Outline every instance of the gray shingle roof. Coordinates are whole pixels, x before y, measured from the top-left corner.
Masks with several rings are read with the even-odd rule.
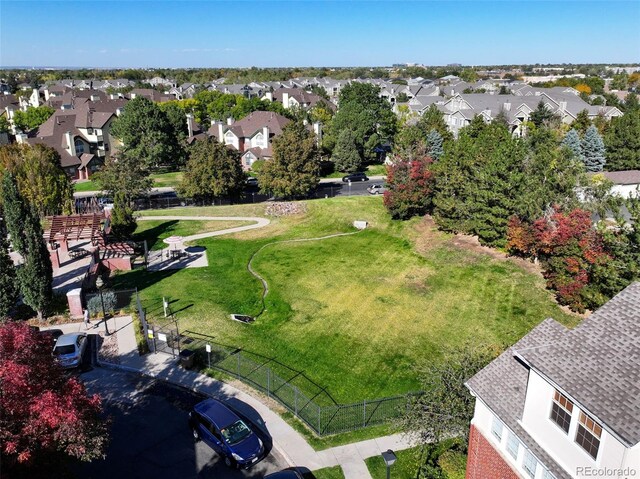
[[[616,435],[629,446],[640,443],[640,281],[629,286],[585,320],[579,326],[546,345],[534,347],[519,345],[515,347],[516,353],[533,368],[555,383],[592,415],[602,423],[603,427]]]

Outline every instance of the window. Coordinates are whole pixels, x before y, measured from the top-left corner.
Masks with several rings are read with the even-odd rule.
[[[594,420],[583,412],[580,412],[580,416],[575,441],[594,459],[596,459],[599,449],[602,427]]]
[[[517,459],[520,442],[516,436],[514,434],[510,433],[507,442],[507,452],[511,455],[513,459]]]
[[[80,140],[79,139],[74,142],[76,154],[77,155],[84,153],[85,149],[84,148],[84,143]]]
[[[542,477],[542,479],[555,479],[555,477],[550,471],[546,470],[544,470]]]
[[[496,417],[494,417],[493,420],[491,432],[497,438],[498,442],[500,442],[502,438],[503,432],[503,425],[501,421]]]
[[[568,433],[571,421],[571,416],[573,409],[573,403],[567,398],[559,392],[555,391],[551,410],[550,419],[558,425],[563,430]]]
[[[523,464],[523,468],[530,478],[534,478],[536,473],[538,462],[535,457],[531,452],[527,450],[524,455]]]

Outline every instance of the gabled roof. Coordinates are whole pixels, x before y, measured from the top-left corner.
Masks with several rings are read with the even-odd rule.
[[[627,170],[625,171],[619,171],[607,172],[593,173],[593,175],[597,174],[601,174],[611,181],[617,185],[640,185],[640,170]]]
[[[574,329],[543,345],[514,347],[516,355],[528,365],[564,391],[607,429],[629,446],[634,446],[640,442],[640,281],[629,286],[604,305]]]

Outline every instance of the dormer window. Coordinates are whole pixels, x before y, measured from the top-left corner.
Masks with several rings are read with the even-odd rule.
[[[580,412],[579,422],[575,441],[594,459],[596,459],[598,453],[602,431],[602,427],[593,419],[583,412]]]
[[[557,391],[555,391],[551,410],[550,419],[554,422],[566,433],[568,433],[571,421],[571,417],[573,409],[573,403],[568,398]]]

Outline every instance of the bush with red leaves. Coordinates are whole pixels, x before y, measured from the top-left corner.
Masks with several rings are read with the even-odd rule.
[[[386,190],[384,194],[384,205],[394,219],[408,219],[414,216],[426,214],[431,207],[434,188],[434,176],[431,168],[433,161],[424,151],[420,150],[408,157],[396,157],[392,165],[387,166]]]
[[[89,396],[83,384],[74,377],[70,377],[55,361],[52,355],[50,340],[23,323],[6,323],[0,325],[0,443],[3,466],[9,468],[18,464],[29,466],[54,454],[62,454],[87,461],[103,456],[108,437],[106,422],[102,416],[101,399],[98,395]]]

